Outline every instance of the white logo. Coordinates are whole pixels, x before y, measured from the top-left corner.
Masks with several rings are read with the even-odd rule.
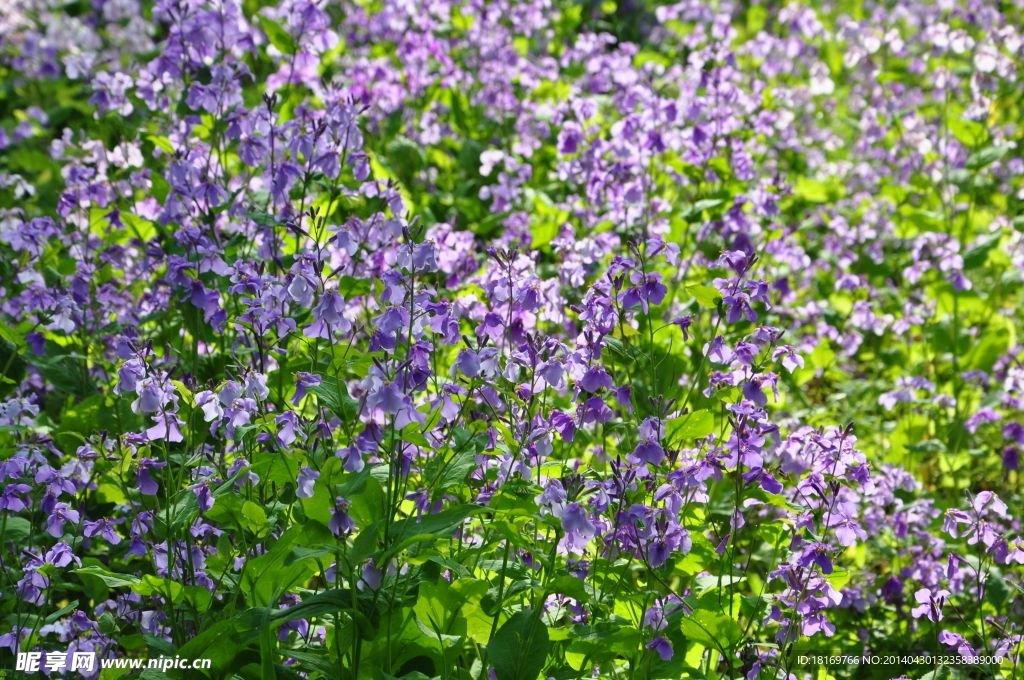
[[[44,662],[44,652],[36,652],[21,652],[17,654],[16,665],[16,670],[28,673],[39,672],[43,666],[49,672],[69,670],[73,671],[92,672],[96,666],[96,652],[74,652],[70,654],[66,652],[46,652]]]

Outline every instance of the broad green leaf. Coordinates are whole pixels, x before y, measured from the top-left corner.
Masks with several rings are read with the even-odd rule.
[[[528,610],[517,612],[500,627],[487,645],[487,650],[491,661],[494,666],[498,680],[536,680],[545,665],[550,644],[548,631],[538,612]]]
[[[181,584],[174,581],[147,574],[143,576],[140,581],[131,585],[132,591],[145,596],[151,596],[156,594],[170,600],[175,604],[179,604],[184,601],[185,593],[184,588]]]
[[[835,201],[845,196],[845,191],[842,185],[834,178],[830,178],[824,181],[813,180],[800,176],[793,187],[793,194],[797,197],[812,203],[826,203]]]
[[[413,537],[421,535],[436,536],[447,536],[454,532],[463,522],[468,517],[486,510],[483,506],[467,504],[446,510],[436,514],[423,515],[420,519],[413,517],[394,523],[390,528],[388,534],[389,539],[406,541]]]
[[[581,579],[571,575],[564,574],[555,578],[547,587],[548,592],[561,594],[572,598],[582,603],[588,602],[593,594],[593,589]]]
[[[1008,145],[1000,145],[996,146],[990,146],[970,155],[967,159],[965,165],[969,170],[976,170],[984,168],[999,160],[1009,152],[1011,147]]]
[[[62,617],[73,612],[79,605],[79,600],[74,600],[74,601],[55,612],[47,616],[43,623],[48,625],[53,623]]]
[[[309,387],[308,391],[316,395],[320,405],[326,407],[344,421],[351,422],[357,417],[359,408],[358,402],[352,399],[345,384],[334,377],[321,373],[317,373],[322,381],[321,385]]]
[[[714,417],[708,410],[702,409],[680,417],[669,420],[665,426],[669,440],[676,441],[681,440],[686,441],[706,437],[714,431]]]
[[[834,589],[839,590],[843,588],[850,579],[851,575],[847,570],[839,568],[834,568],[832,573],[826,576],[825,578]]]
[[[978,147],[985,143],[989,138],[989,134],[985,126],[977,122],[960,118],[953,118],[948,121],[948,126],[950,130],[961,143],[970,148]]]
[[[5,541],[14,541],[16,544],[28,538],[32,532],[32,526],[29,521],[21,517],[13,516],[6,517]]]
[[[687,292],[691,294],[696,300],[700,306],[708,308],[717,308],[718,302],[723,296],[716,288],[700,285],[691,285],[686,287]]]
[[[282,26],[273,20],[261,15],[256,15],[256,17],[272,45],[278,49],[283,54],[294,54],[299,50],[293,38],[285,30]]]
[[[728,651],[743,639],[743,630],[737,622],[725,614],[704,610],[695,610],[692,615],[682,618],[681,627],[684,636],[699,643],[707,648]]]
[[[138,578],[131,576],[112,573],[99,567],[91,566],[74,569],[75,573],[88,575],[97,577],[110,587],[121,587],[132,586],[140,583]]]
[[[1002,237],[1002,233],[995,233],[979,240],[975,246],[969,250],[964,256],[964,263],[963,267],[964,271],[970,271],[984,266],[991,252],[999,243]]]
[[[464,451],[456,456],[443,470],[437,485],[438,490],[442,491],[463,482],[468,474],[477,467],[476,456],[475,451]]]
[[[265,510],[260,506],[250,501],[245,501],[241,507],[241,513],[246,521],[246,527],[255,534],[258,538],[264,536],[269,529],[269,524]]]
[[[350,300],[355,297],[364,296],[370,294],[371,290],[371,281],[368,279],[358,279],[347,275],[341,277],[338,283],[338,291],[346,300]]]
[[[167,154],[174,156],[175,151],[169,139],[165,136],[147,135],[146,139],[150,140],[153,144]]]

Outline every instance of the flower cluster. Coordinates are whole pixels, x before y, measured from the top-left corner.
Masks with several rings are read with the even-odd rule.
[[[68,649],[112,656],[216,657],[214,676],[579,678],[803,678],[802,649],[879,650],[1017,660],[1024,600],[1019,478],[1024,437],[1024,346],[1017,344],[1024,263],[1024,173],[1016,64],[1024,58],[1020,7],[990,2],[762,6],[758,3],[530,0],[353,1],[103,0],[70,5],[13,0],[0,24],[0,278],[0,563],[4,576],[0,656]]]

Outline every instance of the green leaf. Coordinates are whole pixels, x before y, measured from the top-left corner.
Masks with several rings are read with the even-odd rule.
[[[286,223],[267,213],[261,212],[246,212],[244,216],[257,224],[264,227],[279,226],[284,226]]]
[[[501,626],[487,645],[488,653],[495,670],[498,680],[535,680],[544,668],[550,644],[548,629],[541,620],[538,612],[527,610],[516,613]]]
[[[985,600],[992,604],[998,612],[1002,610],[1012,594],[1007,582],[1003,577],[1001,571],[993,567],[990,570],[989,576],[985,582],[985,589],[984,594]]]
[[[669,420],[666,424],[666,429],[670,440],[687,440],[703,438],[711,434],[714,430],[714,417],[708,410],[702,409],[680,417]]]
[[[959,118],[955,118],[948,121],[948,126],[958,140],[965,145],[972,148],[980,146],[986,142],[989,138],[988,132],[985,126],[977,122]]]
[[[258,638],[259,628],[252,626],[241,626],[238,617],[217,622],[188,641],[178,652],[185,658],[198,658],[211,659],[211,668],[203,673],[214,678],[231,678],[235,670],[258,657],[255,653],[243,654],[245,648]],[[175,677],[181,677],[181,673],[177,672]]]
[[[349,512],[351,516],[359,526],[369,526],[382,519],[384,510],[384,493],[380,483],[373,476],[366,478],[362,490],[355,494],[345,494],[339,493],[338,495],[350,499],[351,505]]]
[[[994,365],[1016,342],[1015,330],[1012,322],[1004,316],[997,314],[993,314],[983,329],[980,339],[974,342],[962,360],[965,369],[990,371]]]
[[[138,582],[131,585],[132,591],[141,595],[148,596],[158,594],[169,600],[175,604],[179,604],[183,602],[185,593],[184,588],[180,583],[152,575],[147,574]]]
[[[700,306],[710,308],[717,308],[718,302],[722,298],[722,294],[716,288],[700,285],[686,286],[686,290],[694,297]]]
[[[105,668],[100,671],[99,680],[116,680],[131,671],[131,669],[126,667],[124,668]]]
[[[986,262],[990,253],[1000,242],[1002,235],[1001,233],[996,233],[983,238],[978,241],[977,245],[970,249],[964,256],[964,261],[963,270],[968,271],[982,267]]]
[[[988,166],[1002,158],[1010,149],[1010,145],[999,145],[997,146],[990,146],[970,155],[966,160],[965,167],[971,170],[978,170]]]
[[[805,177],[799,177],[793,188],[793,194],[797,197],[812,203],[827,203],[836,201],[845,195],[845,191],[842,185],[834,177],[823,181],[812,180]]]
[[[23,379],[27,365],[26,359],[19,353],[18,345],[12,342],[5,337],[0,337],[0,372],[5,378],[10,380],[16,384],[20,384]],[[0,394],[4,393],[3,388],[0,388]]]
[[[32,357],[30,363],[35,366],[47,381],[59,390],[83,399],[95,393],[95,385],[91,377],[87,373],[82,361],[68,354],[68,349],[51,341],[46,341],[44,355]]]
[[[154,516],[154,526],[159,538],[166,538],[170,532],[180,538],[180,531],[190,525],[199,511],[196,494],[192,490],[184,489],[176,494],[172,500],[172,506],[169,512],[161,511]],[[168,516],[171,522],[169,532],[167,524]]]
[[[847,570],[839,568],[835,568],[832,573],[826,576],[825,578],[834,589],[839,590],[844,587],[851,577],[851,575]]]
[[[558,593],[572,598],[582,603],[588,602],[593,594],[593,589],[589,587],[583,580],[571,575],[564,574],[557,577],[547,586],[547,590],[552,593]]]
[[[79,600],[74,600],[74,601],[46,617],[44,623],[47,625],[52,624],[63,616],[72,612],[79,606]]]
[[[425,515],[418,521],[413,517],[392,524],[388,533],[389,539],[408,541],[411,537],[422,536],[440,536],[445,537],[451,535],[462,523],[469,516],[485,511],[487,508],[475,505],[467,504],[435,514]]]
[[[437,488],[442,491],[454,485],[461,484],[469,473],[477,467],[476,456],[475,451],[464,451],[456,456],[444,469],[438,482]]]
[[[198,586],[184,586],[184,593],[185,600],[200,613],[206,612],[210,607],[213,601],[213,594],[204,587]]]
[[[947,665],[942,665],[926,673],[921,676],[921,680],[948,680],[951,676],[951,668]]]
[[[256,15],[256,17],[272,45],[278,49],[283,54],[295,54],[298,50],[297,46],[293,38],[283,29],[281,25],[272,20],[267,17],[260,15]]]
[[[724,199],[704,199],[696,202],[691,206],[683,210],[679,216],[691,222],[696,221],[705,210],[709,210],[718,206],[724,203]]]
[[[268,605],[275,592],[284,592],[294,587],[312,574],[310,567],[304,562],[295,562],[288,566],[283,565],[296,543],[305,539],[304,527],[296,525],[284,532],[267,553],[247,561],[241,576],[241,586],[251,606],[259,607]]]
[[[169,139],[165,136],[147,135],[146,138],[168,155],[174,155],[175,151]]]
[[[425,624],[418,615],[414,611],[413,618],[418,628],[429,638],[433,641],[439,641],[444,647],[449,648],[458,643],[462,636],[445,634],[440,632],[441,628],[432,628]]]
[[[329,678],[337,677],[341,676],[341,670],[337,665],[331,662],[326,652],[322,654],[289,649],[287,650],[278,650],[279,655],[291,658],[298,662],[304,669],[308,670],[317,671]]]
[[[370,294],[371,288],[371,281],[368,279],[358,279],[348,275],[342,276],[338,284],[338,291],[346,300],[350,300],[354,297],[365,296]]]
[[[345,384],[334,377],[321,373],[317,373],[322,381],[320,385],[309,387],[308,391],[316,395],[321,405],[326,407],[344,421],[349,422],[354,420],[358,414],[359,408],[358,402],[351,397]]]
[[[727,651],[731,649],[744,638],[743,630],[735,620],[725,614],[704,610],[695,610],[692,615],[684,618],[681,623],[681,628],[684,636],[699,643],[708,648]]]
[[[96,566],[90,566],[88,567],[83,567],[73,570],[77,574],[83,574],[97,577],[110,587],[120,587],[133,586],[139,584],[140,580],[132,576],[127,575],[115,574]]]
[[[5,540],[13,541],[17,544],[30,536],[32,531],[32,524],[27,520],[20,517],[7,517],[6,524]]]
[[[269,524],[265,510],[257,504],[250,501],[246,501],[242,504],[241,513],[246,520],[246,527],[250,530],[258,537],[264,536],[269,530]]]
[[[702,594],[713,588],[717,588],[720,586],[724,588],[746,581],[746,576],[735,576],[723,575],[719,576],[713,575],[708,575],[695,578],[696,586],[696,590],[698,594]]]
[[[273,663],[277,646],[275,636],[271,626],[270,609],[265,609],[262,622],[260,628],[260,642],[261,672],[262,680],[276,680],[276,675]]]

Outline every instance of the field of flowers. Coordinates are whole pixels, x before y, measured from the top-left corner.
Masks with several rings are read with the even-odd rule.
[[[1024,678],[1024,555],[1021,454],[1024,444],[1024,152],[1024,38],[1020,0],[823,0],[810,4],[763,0],[326,0],[6,0],[0,4],[0,658],[4,676],[142,680],[787,680]],[[210,659],[210,669],[116,669],[76,660],[175,657]]]

